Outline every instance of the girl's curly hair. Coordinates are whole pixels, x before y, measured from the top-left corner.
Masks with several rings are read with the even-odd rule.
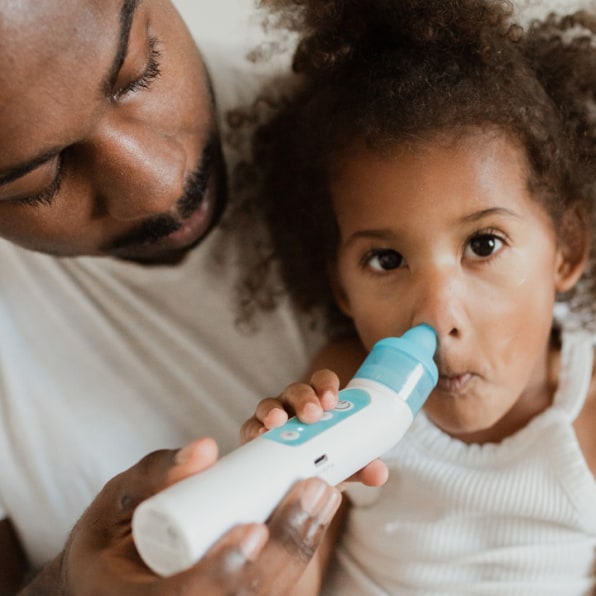
[[[254,204],[264,211],[272,243],[270,252],[246,280],[254,296],[263,288],[269,265],[278,261],[288,294],[303,311],[323,312],[332,332],[351,328],[334,303],[327,273],[335,255],[338,233],[328,191],[328,178],[338,160],[357,140],[365,142],[370,149],[382,152],[399,143],[415,142],[445,131],[452,133],[481,128],[497,129],[518,140],[528,153],[529,187],[557,223],[566,209],[580,209],[582,213],[592,213],[596,190],[594,182],[596,137],[595,97],[596,91],[596,53],[591,34],[596,31],[596,18],[583,12],[564,17],[551,16],[524,29],[512,23],[512,3],[501,0],[262,0],[282,24],[300,36],[293,60],[293,81],[288,81],[286,94],[277,98],[277,110],[254,136],[253,156],[260,183]],[[593,319],[594,289],[591,270],[569,303]]]

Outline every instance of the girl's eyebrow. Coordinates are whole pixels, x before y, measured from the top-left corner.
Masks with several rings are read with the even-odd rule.
[[[466,216],[461,220],[464,222],[472,222],[477,221],[489,216],[496,215],[503,215],[516,218],[520,215],[511,210],[503,207],[491,207],[471,214]]]
[[[388,229],[378,229],[362,230],[358,230],[349,236],[343,244],[347,246],[360,239],[369,239],[386,240],[395,237],[395,233],[391,230],[387,228]]]
[[[347,246],[360,239],[367,239],[388,240],[396,237],[395,232],[389,228],[378,228],[380,229],[358,230],[349,236],[343,244]],[[512,210],[502,207],[492,207],[464,216],[461,221],[465,223],[474,222],[478,221],[486,217],[498,215],[510,217],[519,218],[520,216]]]
[[[123,0],[120,12],[120,25],[117,49],[108,74],[104,79],[101,86],[102,92],[108,94],[114,85],[127,54],[130,34],[131,29],[135,14],[142,0]],[[63,147],[54,147],[44,151],[26,162],[11,167],[0,174],[0,186],[8,184],[36,169],[43,164],[53,159],[62,151]]]

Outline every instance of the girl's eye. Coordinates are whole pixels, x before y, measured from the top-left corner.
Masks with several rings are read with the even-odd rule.
[[[382,272],[396,269],[403,266],[404,262],[404,259],[402,255],[396,251],[391,249],[384,249],[380,250],[376,249],[367,254],[363,260],[366,266],[375,271]]]
[[[504,245],[504,241],[496,235],[491,233],[483,233],[475,236],[470,240],[466,249],[466,256],[473,258],[486,258],[491,256],[500,251]],[[472,251],[469,254],[468,251]]]
[[[145,70],[139,78],[129,83],[117,92],[115,96],[120,97],[133,92],[143,89],[148,89],[153,81],[161,74],[160,65],[160,58],[161,54],[158,48],[158,40],[154,37],[149,37],[149,58]]]

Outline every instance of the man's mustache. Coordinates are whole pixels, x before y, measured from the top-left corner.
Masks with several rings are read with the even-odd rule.
[[[184,222],[199,206],[202,202],[205,194],[213,166],[217,140],[212,136],[203,150],[200,163],[196,170],[185,181],[184,191],[183,195],[176,204],[177,216],[170,214],[162,214],[150,217],[141,223],[137,229],[113,241],[109,246],[109,252],[133,246],[148,245],[153,244],[181,228]]]

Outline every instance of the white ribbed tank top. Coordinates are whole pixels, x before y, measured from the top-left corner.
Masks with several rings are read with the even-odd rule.
[[[532,420],[526,427],[498,444],[468,445],[443,433],[421,413],[401,442],[384,457],[391,471],[387,484],[378,490],[355,487],[349,491],[354,503],[340,547],[336,567],[331,570],[324,593],[341,596],[378,594],[457,595],[466,594],[571,596],[592,593],[596,585],[596,481],[581,452],[572,425],[585,400],[591,380],[594,338],[586,333],[566,331],[563,335],[560,382],[552,406]]]

